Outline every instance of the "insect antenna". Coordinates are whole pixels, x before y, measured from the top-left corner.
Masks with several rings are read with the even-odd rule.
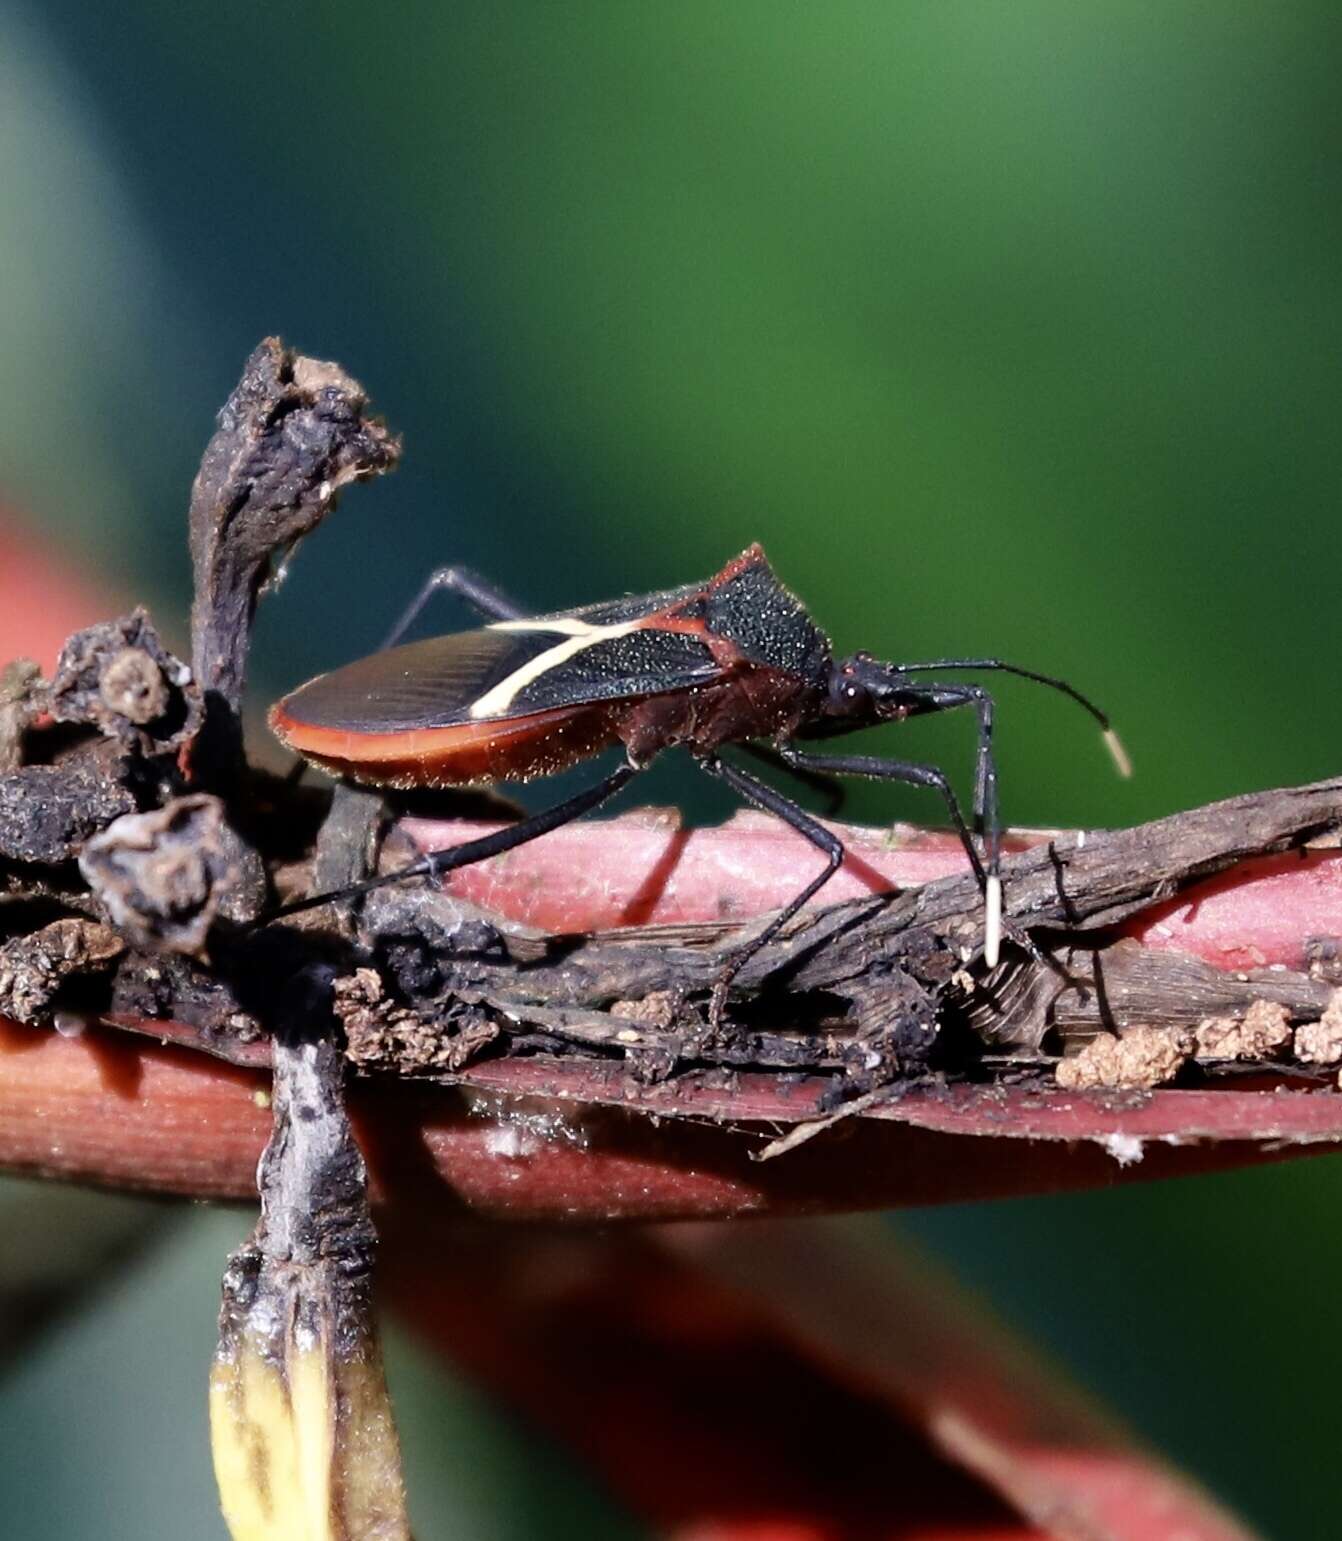
[[[1067,681],[995,659],[952,659],[912,663],[903,663],[893,666],[901,673],[928,672],[942,670],[977,670],[1005,672],[1051,688],[1069,697],[1084,709],[1100,725],[1103,740],[1118,774],[1125,779],[1132,776],[1132,763],[1124,745],[1113,727],[1107,714],[1091,700]]]

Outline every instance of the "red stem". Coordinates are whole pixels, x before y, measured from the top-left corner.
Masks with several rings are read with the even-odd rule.
[[[786,903],[811,874],[816,860],[810,848],[776,819],[754,812],[741,812],[720,829],[681,830],[675,810],[641,810],[614,820],[580,822],[555,831],[533,846],[448,874],[446,891],[517,921],[550,930],[592,931],[633,924],[698,922],[765,913]],[[1126,932],[1151,948],[1191,952],[1213,965],[1236,972],[1275,964],[1297,969],[1305,966],[1304,942],[1311,937],[1342,936],[1342,850],[1300,850],[1248,862],[1134,918]],[[886,830],[837,825],[849,855],[822,895],[825,904],[918,884],[967,868],[964,853],[955,835],[902,824]],[[473,839],[499,826],[473,821],[405,820],[404,829],[423,850]],[[1024,850],[1058,832],[1015,832],[1004,845],[1007,850]]]
[[[638,1095],[643,1112],[692,1116],[660,1121],[602,1104],[630,1095],[617,1065],[590,1061],[559,1064],[536,1059],[482,1063],[465,1074],[469,1090],[389,1084],[363,1086],[354,1100],[381,1195],[519,1217],[581,1219],[698,1217],[844,1210],[1060,1190],[1219,1168],[1325,1148],[1342,1139],[1342,1097],[1259,1089],[1168,1090],[1137,1096],[962,1087],[917,1094],[874,1108],[775,1161],[751,1160],[778,1126],[817,1115],[822,1082],[743,1074],[730,1084],[704,1079],[647,1087]],[[0,1167],[179,1193],[248,1194],[269,1118],[257,1102],[265,1077],[175,1049],[98,1031],[77,1041],[11,1027],[0,1034]],[[1302,955],[1308,935],[1342,931],[1338,852],[1317,852],[1246,865],[1190,894],[1144,932],[1151,945],[1170,945],[1154,928],[1167,925],[1184,944],[1225,959],[1253,946],[1270,960]],[[640,882],[628,851],[629,820],[585,825],[566,835],[571,859],[556,866],[551,836],[480,869],[493,902],[541,888],[561,904],[565,882],[578,890],[571,913],[575,928],[591,924],[587,895]],[[741,842],[796,859],[796,842],[742,820],[679,843],[720,872],[743,871]],[[190,1042],[190,1029],[159,1022],[141,1028]],[[720,877],[711,895],[718,906],[731,896]]]

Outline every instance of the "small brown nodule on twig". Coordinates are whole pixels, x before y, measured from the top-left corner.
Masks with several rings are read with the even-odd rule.
[[[1335,993],[1318,1022],[1302,1024],[1297,1030],[1295,1040],[1295,1051],[1298,1058],[1306,1063],[1331,1064],[1342,1062],[1342,989]]]
[[[407,1073],[456,1072],[501,1035],[501,1027],[482,1012],[467,1007],[454,1012],[451,1020],[433,1024],[426,1023],[415,1011],[393,1000],[384,989],[379,971],[364,967],[334,981],[334,1011],[344,1030],[347,1056],[353,1065],[385,1063],[390,1058],[407,1067]]]
[[[237,883],[237,862],[229,848],[222,802],[206,793],[175,799],[160,810],[123,816],[87,843],[80,858],[80,870],[115,922],[138,946],[187,954],[201,954],[211,924],[227,891]]]
[[[138,609],[118,620],[99,624],[73,635],[63,648],[48,691],[49,708],[55,721],[90,725],[128,747],[147,755],[173,750],[195,734],[201,717],[200,693],[192,681],[190,668],[165,649],[144,609]]]
[[[1261,999],[1253,1002],[1242,1018],[1221,1017],[1204,1019],[1195,1029],[1196,1053],[1199,1058],[1229,1060],[1267,1060],[1291,1043],[1290,1013],[1282,1003]]]
[[[70,917],[56,920],[31,935],[17,937],[0,947],[0,1014],[26,1024],[47,1020],[61,985],[69,978],[83,978],[105,972],[125,950],[125,943],[112,929],[93,921]]]

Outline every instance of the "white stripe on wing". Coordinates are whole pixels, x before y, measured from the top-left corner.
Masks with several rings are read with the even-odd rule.
[[[496,623],[488,629],[515,632],[549,632],[559,634],[567,639],[542,652],[501,681],[473,703],[469,715],[476,720],[506,715],[519,693],[550,670],[598,643],[627,635],[643,625],[646,618],[642,617],[634,621],[612,625],[600,626],[572,618],[558,618],[540,623],[530,620],[509,621]]]

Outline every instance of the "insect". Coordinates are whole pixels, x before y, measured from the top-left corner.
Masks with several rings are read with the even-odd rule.
[[[781,584],[756,544],[705,582],[541,616],[525,616],[508,599],[465,568],[435,572],[379,652],[301,685],[271,709],[270,724],[281,741],[313,764],[357,781],[405,789],[526,780],[555,773],[618,743],[625,750],[621,763],[595,785],[505,829],[422,857],[400,871],[284,907],[287,914],[417,876],[434,878],[528,842],[601,805],[666,749],[684,746],[700,769],[791,826],[824,856],[824,866],[779,913],[733,957],[714,990],[710,1020],[719,1021],[732,978],[831,878],[845,854],[840,838],[791,799],[721,753],[727,745],[807,779],[855,776],[921,785],[939,794],[985,896],[984,959],[990,968],[998,962],[1002,930],[998,779],[993,750],[994,702],[982,685],[925,679],[938,671],[1004,671],[1070,695],[1099,723],[1121,774],[1129,774],[1127,758],[1104,713],[1066,682],[989,657],[890,664],[861,651],[840,660],[798,599]],[[945,774],[934,766],[864,754],[817,753],[803,746],[879,724],[960,707],[973,708],[978,723],[972,834]],[[432,592],[453,589],[491,620],[482,628],[396,645]]]

